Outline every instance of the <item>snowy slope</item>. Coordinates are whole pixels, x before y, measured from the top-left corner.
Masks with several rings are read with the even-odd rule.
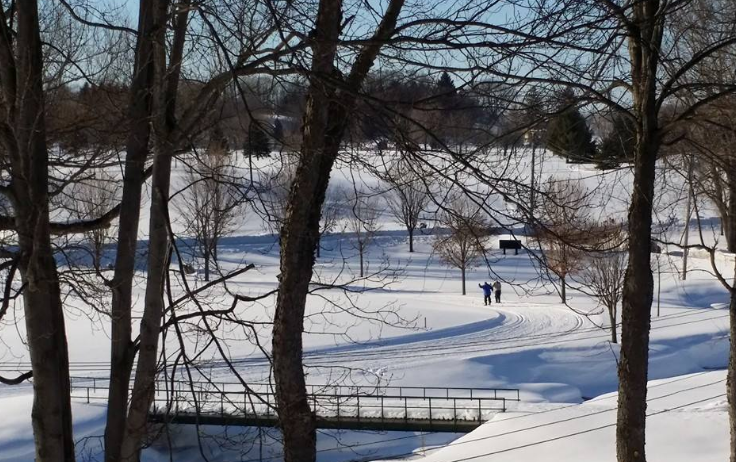
[[[469,434],[423,458],[413,460],[424,462],[448,462],[477,461],[510,462],[539,460],[576,462],[615,461],[616,394],[608,394],[579,405],[535,409],[530,406],[522,411],[502,414]],[[659,460],[671,462],[707,462],[724,460],[728,450],[728,420],[725,395],[725,372],[704,372],[665,380],[651,381],[648,388],[647,451],[648,460]]]

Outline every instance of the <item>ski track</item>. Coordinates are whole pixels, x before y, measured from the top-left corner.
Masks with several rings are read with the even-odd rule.
[[[534,347],[540,343],[563,342],[571,335],[583,328],[594,326],[585,317],[565,307],[539,304],[514,302],[491,307],[494,317],[488,320],[432,331],[410,334],[371,342],[316,349],[304,353],[304,366],[315,369],[328,369],[333,367],[374,370],[389,366],[393,370],[406,370],[441,360],[447,360],[448,356],[461,360],[488,354],[500,347],[518,349]],[[244,374],[266,376],[269,365],[263,358],[247,358],[236,359],[237,366]],[[608,336],[607,332],[600,332],[602,337]]]

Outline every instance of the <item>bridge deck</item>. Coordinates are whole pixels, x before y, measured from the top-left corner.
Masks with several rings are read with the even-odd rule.
[[[507,410],[507,401],[519,401],[519,391],[514,389],[478,389],[464,388],[361,386],[309,385],[307,398],[316,416],[318,428],[333,429],[456,432],[469,432],[499,413]],[[159,423],[273,427],[278,426],[276,397],[270,384],[256,384],[244,386],[239,383],[210,382],[194,383],[158,381],[150,419]],[[108,379],[76,379],[72,381],[72,397],[77,400],[102,401],[107,398]]]
[[[393,418],[367,417],[362,418],[337,416],[326,417],[317,415],[316,420],[317,428],[324,429],[333,429],[379,431],[449,432],[456,433],[467,433],[477,428],[483,423],[476,420],[426,419],[419,419],[411,418],[407,419]],[[278,417],[274,415],[251,415],[245,416],[189,413],[182,413],[166,416],[160,413],[152,413],[148,419],[153,423],[165,423],[199,425],[234,426],[253,427],[278,427]]]

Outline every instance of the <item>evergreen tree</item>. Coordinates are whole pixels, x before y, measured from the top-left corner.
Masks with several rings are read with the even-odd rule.
[[[631,160],[634,156],[635,140],[635,127],[634,122],[631,118],[617,115],[613,119],[613,125],[612,129],[603,139],[596,155],[596,159],[597,167],[601,169],[615,168],[622,162]]]
[[[249,122],[248,133],[245,149],[245,155],[257,158],[266,157],[270,155],[270,141],[268,135],[264,132],[259,123],[254,118]]]
[[[583,116],[575,107],[566,110],[550,120],[547,128],[546,139],[547,148],[557,155],[565,158],[570,162],[584,162],[593,159],[595,155],[595,144],[592,139],[592,134]]]
[[[455,96],[457,92],[456,88],[452,79],[450,75],[445,71],[441,75],[437,83],[438,93],[446,98],[450,98]]]

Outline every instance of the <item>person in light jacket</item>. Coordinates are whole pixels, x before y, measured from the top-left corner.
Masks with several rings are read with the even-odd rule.
[[[496,304],[501,302],[501,285],[499,281],[495,281],[493,285],[492,286],[494,290]]]

